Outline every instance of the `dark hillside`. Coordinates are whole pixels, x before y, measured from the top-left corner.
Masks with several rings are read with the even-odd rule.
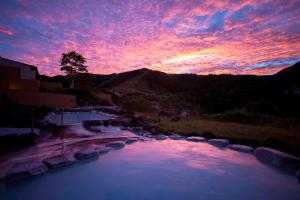
[[[199,107],[201,113],[223,113],[227,111],[238,109],[245,109],[251,111],[273,115],[298,117],[300,116],[299,95],[297,92],[300,85],[300,61],[294,65],[283,70],[272,76],[238,75],[206,75],[184,74],[167,74],[162,72],[150,70],[145,68],[137,70],[116,74],[105,75],[87,74],[80,74],[76,79],[77,83],[80,87],[99,92],[102,90],[114,90],[125,95],[131,93],[130,96],[134,96],[134,93],[146,95],[148,99],[157,99],[157,101],[164,99],[172,108],[172,102],[177,101],[182,101],[186,105]],[[51,77],[40,76],[40,80],[51,80],[65,83],[68,81],[62,76]]]

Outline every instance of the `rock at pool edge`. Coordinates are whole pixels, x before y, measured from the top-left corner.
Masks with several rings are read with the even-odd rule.
[[[237,144],[234,144],[230,145],[227,147],[233,150],[246,153],[250,153],[253,152],[254,149],[252,147],[244,145]]]
[[[164,140],[168,138],[168,136],[164,135],[154,135],[153,138],[155,138],[157,140]]]
[[[107,144],[106,147],[110,147],[114,149],[120,149],[124,147],[125,146],[125,142],[121,141],[115,141],[117,142],[112,142]]]
[[[202,137],[198,137],[194,136],[196,137],[187,137],[186,139],[187,141],[198,142],[205,142],[206,140],[206,138]]]
[[[25,163],[18,163],[11,167],[9,171],[7,172],[6,179],[10,181],[14,181],[34,176],[40,175],[44,173],[48,170],[47,166],[43,163],[39,162],[27,162]]]
[[[137,138],[129,138],[126,140],[126,144],[131,144],[136,142],[139,141]]]
[[[300,158],[281,151],[266,147],[259,147],[254,150],[254,154],[258,160],[259,160],[262,162],[270,165],[276,167],[289,169],[294,171],[295,170],[300,168]]]
[[[228,146],[230,144],[228,140],[226,139],[209,139],[208,142],[212,145],[223,148],[224,147]]]
[[[66,166],[71,164],[74,163],[74,160],[72,160],[63,155],[59,155],[43,160],[43,164],[44,163],[50,168],[56,168]]]
[[[107,153],[111,150],[113,149],[110,147],[97,147],[96,150],[99,154],[103,154]]]
[[[176,140],[180,140],[184,138],[183,136],[176,134],[169,136],[170,139]]]
[[[94,158],[98,156],[98,154],[97,150],[93,149],[82,149],[84,150],[79,150],[79,151],[75,153],[75,157],[79,160]]]

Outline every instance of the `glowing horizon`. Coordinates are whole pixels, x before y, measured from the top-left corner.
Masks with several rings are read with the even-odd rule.
[[[300,0],[279,1],[263,0],[247,0],[243,1],[235,0],[219,1],[153,0],[149,1],[137,0],[118,0],[57,1],[7,0],[0,2],[0,56],[38,66],[40,73],[50,75],[62,74],[59,69],[59,60],[62,53],[74,50],[86,57],[90,72],[102,74],[117,73],[136,69],[145,68],[171,73],[218,74],[222,73],[241,74],[272,74],[300,60]]]

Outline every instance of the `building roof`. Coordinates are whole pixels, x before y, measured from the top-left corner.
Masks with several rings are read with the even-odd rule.
[[[4,58],[0,56],[0,67],[26,67],[32,69],[30,70],[35,70],[38,74],[38,70],[36,66],[31,65],[27,64],[12,60]]]

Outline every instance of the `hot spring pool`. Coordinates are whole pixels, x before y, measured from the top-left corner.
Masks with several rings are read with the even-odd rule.
[[[44,175],[8,185],[0,184],[0,199],[5,200],[19,199],[30,200],[47,200],[86,199],[90,200],[97,199],[109,199],[113,200],[136,199],[150,200],[167,199],[187,199],[224,200],[229,199],[250,200],[293,200],[300,199],[300,185],[294,175],[284,174],[262,164],[251,154],[241,153],[227,149],[220,149],[205,143],[196,143],[184,141],[176,141],[168,139],[163,141],[157,141],[137,142],[122,149],[113,151],[101,156],[96,160],[91,160],[77,163],[69,167],[48,172]]]

